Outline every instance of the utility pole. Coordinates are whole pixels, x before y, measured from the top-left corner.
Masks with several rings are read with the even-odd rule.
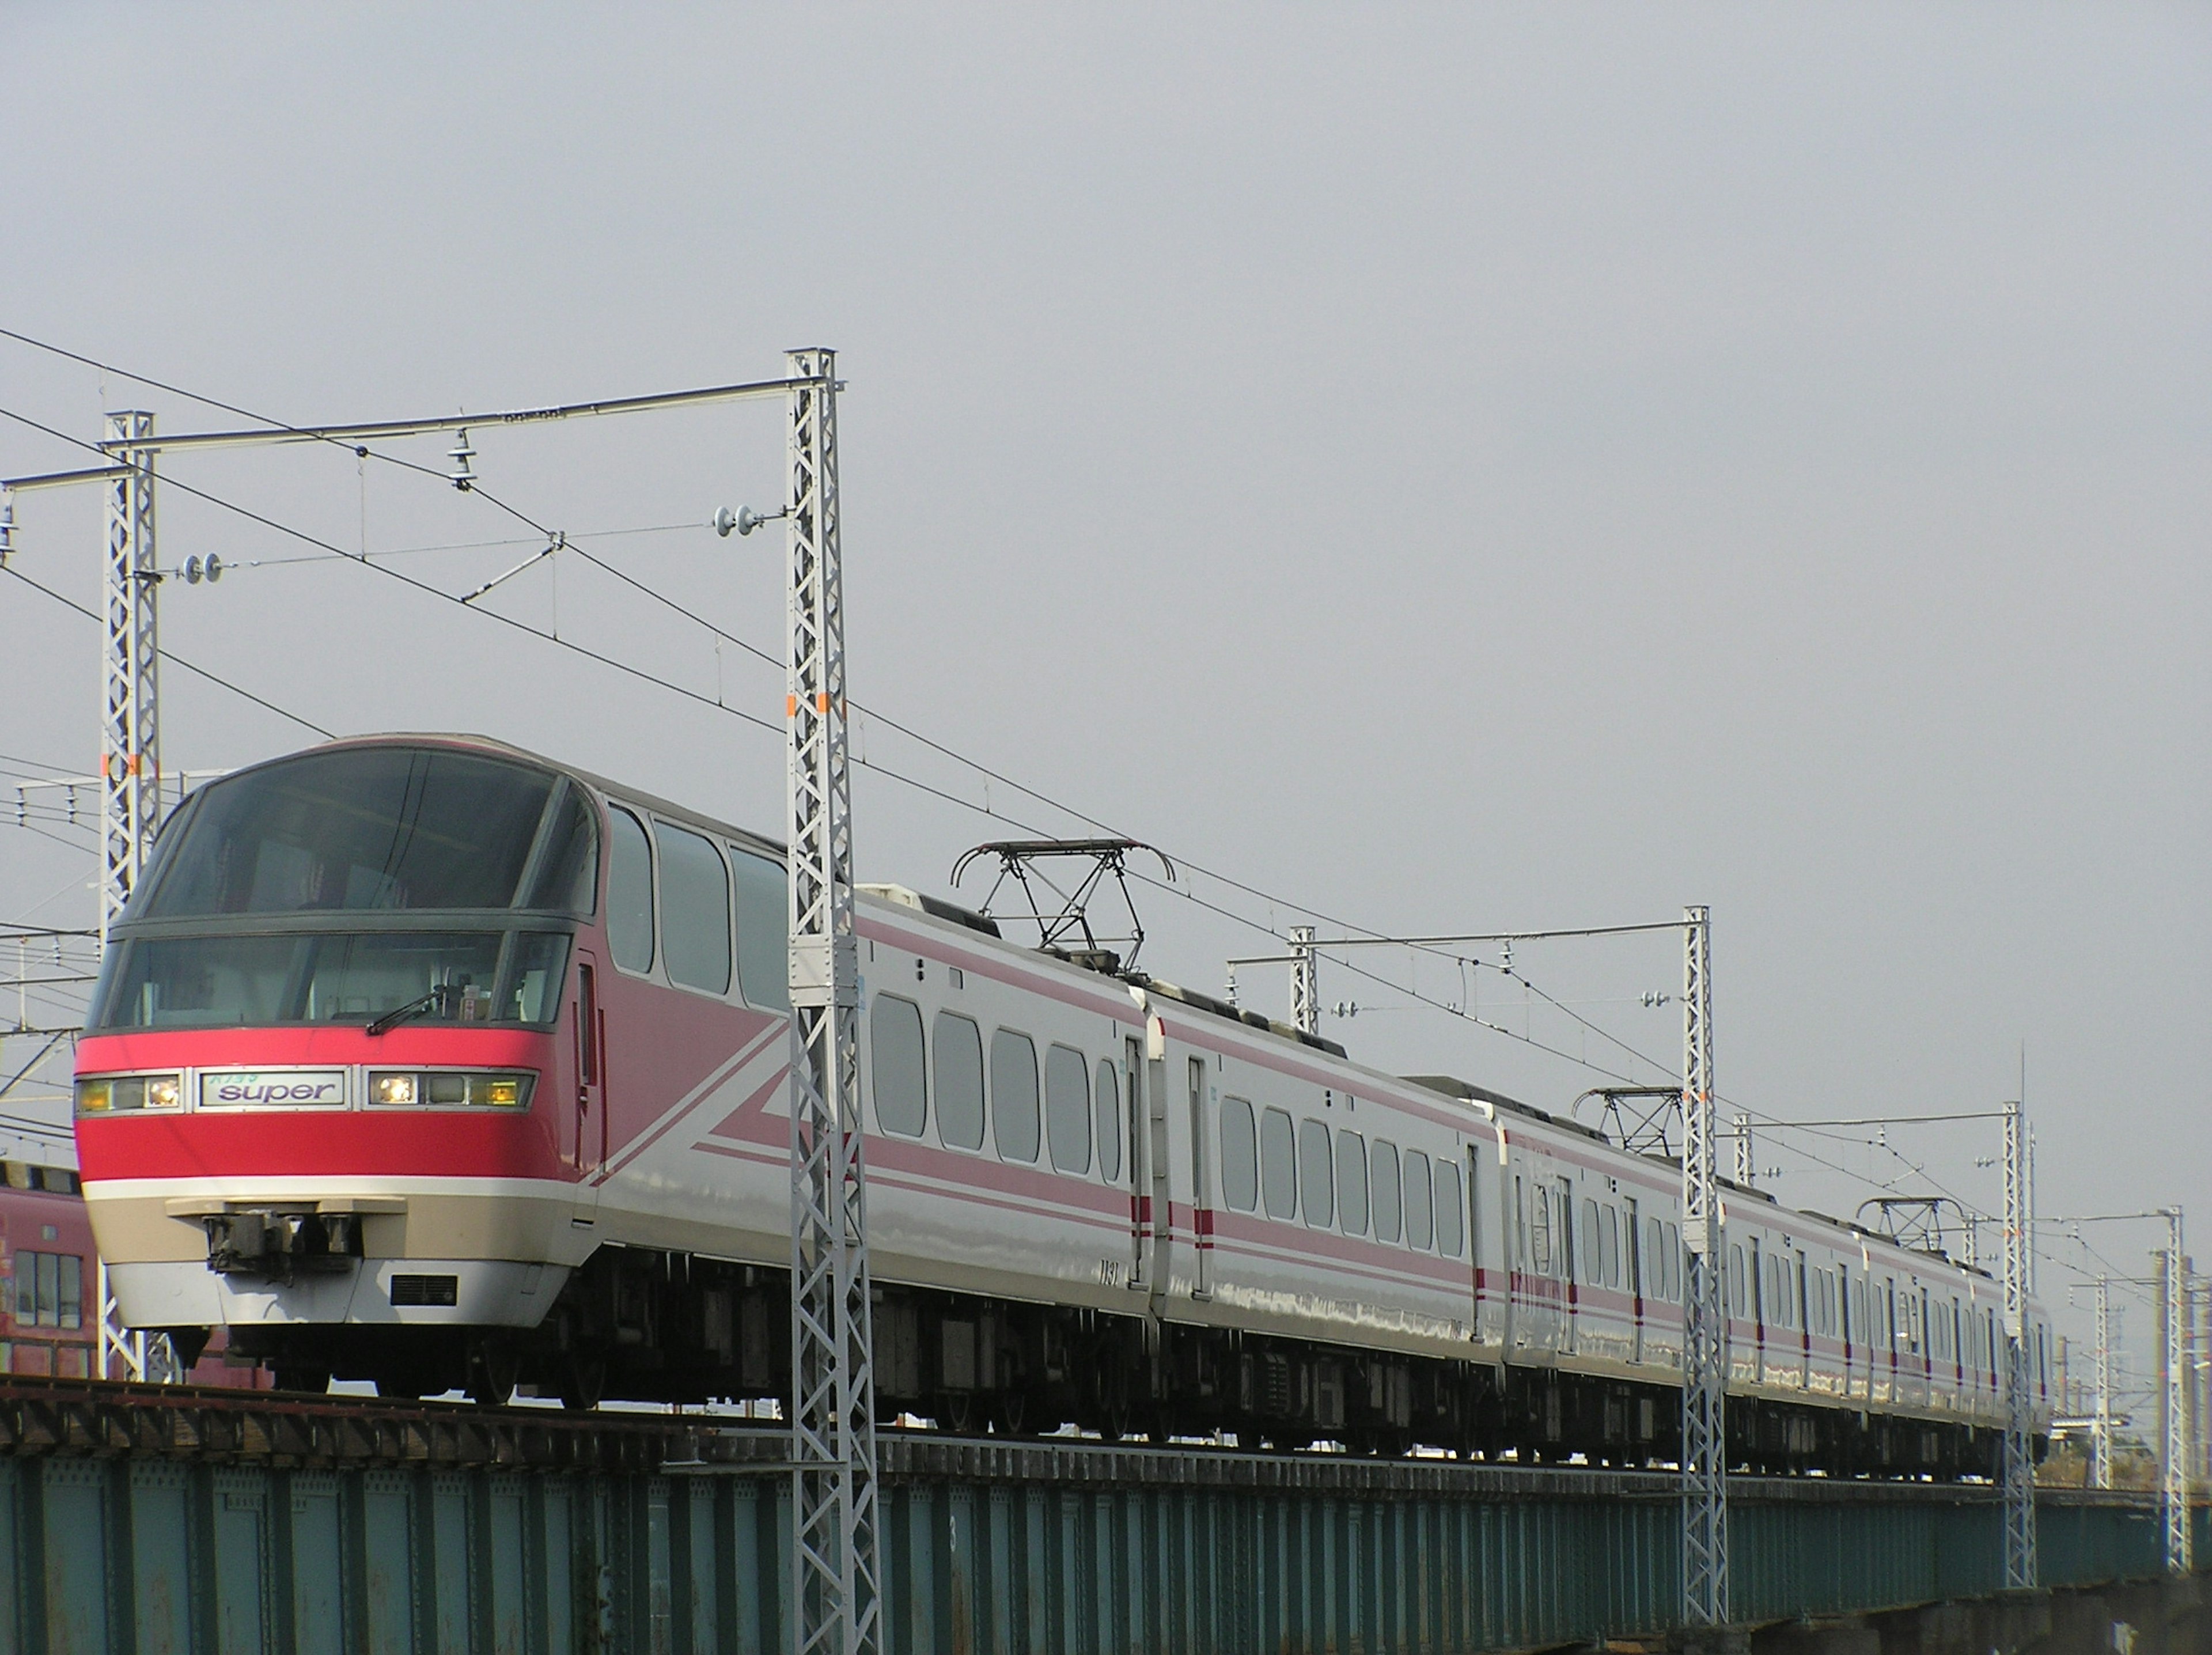
[[[2188,1292],[2183,1248],[2185,1215],[2179,1206],[2166,1209],[2168,1243],[2160,1259],[2159,1273],[2164,1313],[2164,1335],[2161,1343],[2164,1440],[2161,1496],[2166,1567],[2171,1573],[2187,1573],[2193,1568],[2193,1536],[2188,1500],[2191,1458],[2189,1425],[2191,1377],[2188,1372]]]
[[[880,1646],[876,1442],[858,1048],[858,979],[852,879],[851,806],[837,472],[834,352],[818,349],[789,353],[787,623],[790,965],[793,1533],[794,1655],[872,1655]]]
[[[1735,1183],[1747,1190],[1753,1188],[1755,1183],[1754,1147],[1752,1132],[1752,1117],[1747,1113],[1739,1112],[1733,1117]]]
[[[2110,1316],[2110,1277],[2100,1275],[2096,1281],[2094,1384],[2094,1412],[2092,1431],[2093,1459],[2092,1486],[2103,1490],[2112,1488],[2112,1333]]]
[[[2002,1450],[2004,1507],[2004,1585],[2008,1591],[2035,1590],[2039,1579],[2033,1436],[2032,1364],[2027,1308],[2032,1256],[2028,1134],[2022,1104],[2017,1099],[2006,1103],[2004,1113],[2005,1247],[2003,1279],[2006,1346],[2007,1414]]]
[[[1717,1180],[1709,910],[1701,905],[1684,909],[1683,1208],[1685,1253],[1682,1465],[1684,1618],[1692,1627],[1718,1628],[1729,1619],[1729,1563],[1726,1476],[1727,1333],[1723,1293],[1723,1239]]]
[[[1316,928],[1310,925],[1291,926],[1292,1024],[1303,1033],[1319,1034],[1321,1023],[1321,1005],[1315,944]]]
[[[157,603],[158,572],[155,558],[153,435],[154,415],[142,411],[124,411],[106,416],[105,449],[117,459],[120,468],[107,480],[106,554],[102,611],[105,639],[100,766],[101,820],[100,938],[104,953],[109,929],[131,895],[153,842],[161,808]]]

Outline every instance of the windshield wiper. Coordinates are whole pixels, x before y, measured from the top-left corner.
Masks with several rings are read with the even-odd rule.
[[[450,1020],[453,1015],[453,1005],[458,997],[458,989],[453,985],[441,984],[434,987],[419,998],[388,1011],[368,1023],[364,1031],[368,1037],[380,1037],[400,1024],[426,1014],[434,1014]]]

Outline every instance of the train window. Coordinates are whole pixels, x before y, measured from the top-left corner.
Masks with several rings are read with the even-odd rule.
[[[1286,1220],[1295,1216],[1297,1193],[1296,1154],[1291,1122],[1286,1111],[1271,1107],[1262,1113],[1260,1135],[1261,1182],[1266,1209],[1270,1217]]]
[[[40,1252],[33,1255],[35,1279],[35,1321],[40,1325],[58,1326],[60,1257],[57,1255]]]
[[[1300,1122],[1298,1148],[1301,1176],[1300,1190],[1306,1224],[1316,1228],[1332,1226],[1334,1214],[1334,1183],[1330,1130],[1326,1122],[1309,1119]]]
[[[1408,1246],[1425,1250],[1432,1247],[1434,1234],[1431,1177],[1429,1157],[1422,1152],[1408,1149],[1404,1154],[1403,1202],[1406,1235]]]
[[[664,822],[654,823],[660,850],[662,942],[666,970],[671,983],[715,995],[728,994],[732,980],[731,901],[728,873],[714,843],[702,836]]]
[[[939,1011],[933,1020],[933,1072],[939,1139],[945,1146],[974,1151],[981,1148],[984,1134],[984,1098],[982,1050],[979,1029],[971,1019],[950,1012]]]
[[[1083,1053],[1056,1044],[1048,1049],[1045,1070],[1046,1118],[1048,1151],[1052,1165],[1058,1171],[1077,1174],[1087,1174],[1091,1161],[1091,1107],[1087,1063]]]
[[[1369,1184],[1366,1146],[1361,1135],[1341,1128],[1336,1133],[1336,1168],[1337,1202],[1341,1229],[1348,1235],[1363,1236],[1367,1232],[1369,1215]]]
[[[1730,1268],[1728,1283],[1728,1315],[1737,1319],[1743,1319],[1748,1313],[1745,1276],[1744,1251],[1741,1244],[1731,1247]]]
[[[629,811],[617,807],[609,812],[611,848],[606,920],[611,952],[617,965],[635,973],[650,970],[653,957],[653,889],[650,846],[643,825]]]
[[[570,940],[565,934],[524,933],[518,936],[511,988],[514,1020],[549,1025],[556,1019]]]
[[[1665,1226],[1665,1238],[1662,1258],[1664,1273],[1665,1297],[1671,1302],[1680,1302],[1681,1295],[1681,1278],[1683,1251],[1679,1225],[1669,1220]]]
[[[1101,1177],[1109,1184],[1118,1184],[1121,1179],[1121,1134],[1118,1075],[1112,1060],[1102,1059],[1097,1065],[1094,1098],[1096,1117],[1098,1168]]]
[[[551,772],[459,751],[388,745],[309,753],[207,784],[144,887],[145,904],[132,917],[374,910],[506,909],[527,894],[519,889],[558,779]]]
[[[994,1033],[990,1054],[990,1086],[994,1145],[1001,1160],[1033,1163],[1038,1159],[1040,1132],[1037,1066],[1033,1043],[1026,1035],[1001,1028]]]
[[[1664,1300],[1667,1295],[1663,1242],[1664,1232],[1662,1221],[1656,1217],[1646,1217],[1644,1226],[1644,1296]]]
[[[729,860],[735,877],[737,928],[736,950],[741,992],[753,1007],[789,1012],[787,876],[784,864],[732,846]]]
[[[1602,1269],[1597,1246],[1600,1233],[1597,1205],[1593,1198],[1583,1201],[1581,1219],[1582,1244],[1577,1250],[1583,1263],[1583,1278],[1593,1285],[1602,1285]]]
[[[1243,1098],[1224,1098],[1220,1111],[1221,1171],[1224,1200],[1235,1211],[1251,1212],[1258,1206],[1258,1165],[1252,1104]]]
[[[871,1013],[870,1029],[875,1112],[880,1129],[908,1136],[921,1136],[927,1125],[924,1036],[921,1009],[911,1001],[878,994]]]
[[[1540,1182],[1534,1189],[1528,1256],[1530,1270],[1540,1277],[1553,1275],[1553,1247],[1550,1195],[1547,1188]]]
[[[1378,1241],[1395,1244],[1401,1238],[1401,1199],[1400,1156],[1395,1144],[1379,1139],[1374,1142],[1370,1159],[1370,1178],[1374,1237]]]
[[[1463,1244],[1463,1210],[1461,1200],[1461,1183],[1458,1167],[1455,1162],[1439,1159],[1435,1164],[1436,1220],[1438,1251],[1447,1257],[1459,1257]]]
[[[64,1329],[79,1329],[82,1324],[83,1294],[82,1256],[74,1255],[60,1255],[58,1259],[58,1325]]]
[[[557,816],[549,824],[531,889],[520,906],[588,916],[595,911],[597,875],[597,832],[589,801],[580,788],[564,782],[556,806]]]
[[[1601,1220],[1602,1232],[1601,1255],[1605,1274],[1605,1285],[1610,1288],[1618,1288],[1621,1283],[1619,1223],[1617,1209],[1608,1202],[1601,1210]]]

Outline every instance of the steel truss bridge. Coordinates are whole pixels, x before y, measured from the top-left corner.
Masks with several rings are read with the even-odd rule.
[[[773,1652],[790,1646],[791,1439],[783,1427],[693,1414],[560,1412],[18,1378],[0,1379],[0,1652]],[[1084,1655],[1089,1652],[1482,1651],[1662,1635],[1683,1622],[1681,1481],[1674,1475],[1013,1439],[882,1433],[881,1621],[885,1649],[923,1655]],[[1984,1596],[2003,1585],[2004,1509],[1996,1488],[1809,1479],[1731,1479],[1735,1626]],[[2155,1495],[2049,1490],[2040,1495],[2040,1569],[2049,1587],[2158,1575],[2165,1533]]]

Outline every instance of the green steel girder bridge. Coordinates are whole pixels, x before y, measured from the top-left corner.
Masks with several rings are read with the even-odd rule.
[[[785,1431],[717,1416],[416,1403],[18,1378],[0,1379],[0,1655],[254,1651],[411,1655],[450,1652],[776,1652],[789,1645],[790,1466]],[[1675,1475],[995,1438],[884,1432],[882,1441],[884,1647],[920,1655],[1488,1651],[1664,1637],[1681,1622],[1681,1483]],[[1811,1479],[1732,1479],[1735,1622],[1743,1626],[1987,1596],[2003,1583],[2003,1508],[1995,1487]],[[2045,1490],[2039,1499],[2043,1584],[2072,1587],[2161,1573],[2165,1535],[2154,1494]]]

